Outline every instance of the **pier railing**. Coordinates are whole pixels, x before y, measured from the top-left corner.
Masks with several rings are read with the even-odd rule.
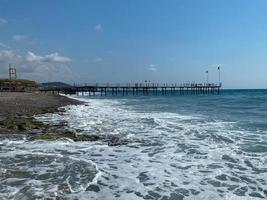
[[[129,94],[136,95],[154,95],[154,96],[159,94],[163,95],[190,94],[219,94],[220,92],[221,84],[211,83],[179,83],[181,84],[173,83],[170,84],[166,83],[133,83],[123,84],[105,83],[103,84],[97,83],[93,84],[74,84],[73,86],[55,87],[47,87],[39,88],[40,91],[44,92],[61,93],[66,94],[89,95],[89,96],[98,94],[102,96],[106,96],[109,94],[113,96],[117,96],[121,94],[121,95],[125,96]]]
[[[135,87],[175,87],[179,88],[182,87],[220,87],[222,86],[220,82],[220,84],[214,83],[86,83],[82,84],[73,84],[73,87],[132,87],[130,88]]]

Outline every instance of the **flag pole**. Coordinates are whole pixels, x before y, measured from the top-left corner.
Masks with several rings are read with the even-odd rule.
[[[218,67],[219,81],[219,87],[221,84],[221,77],[220,64]]]
[[[207,69],[206,73],[207,77],[206,75],[206,81],[208,85],[209,82],[209,71]]]

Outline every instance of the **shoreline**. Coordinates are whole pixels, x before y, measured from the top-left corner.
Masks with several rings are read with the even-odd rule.
[[[35,115],[48,113],[61,112],[60,108],[69,105],[79,105],[84,103],[82,102],[65,96],[48,93],[31,92],[33,93],[11,92],[2,92],[0,95],[0,135],[23,134],[28,134],[32,132],[41,132],[49,127],[49,125],[46,125],[41,122],[34,119]]]

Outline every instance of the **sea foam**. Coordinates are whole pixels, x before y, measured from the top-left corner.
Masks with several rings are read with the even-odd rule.
[[[51,192],[51,197],[59,196],[68,199],[190,199],[254,199],[266,197],[266,153],[246,151],[248,137],[255,133],[239,128],[235,121],[226,121],[218,119],[211,119],[198,113],[184,114],[157,109],[149,111],[135,108],[138,99],[91,99],[83,98],[86,104],[65,106],[65,112],[58,114],[47,114],[36,117],[40,120],[50,124],[65,123],[67,127],[82,134],[92,134],[101,136],[102,140],[94,142],[76,142],[66,141],[44,142],[46,141],[1,144],[2,151],[0,155],[1,159],[11,158],[12,162],[18,164],[14,168],[9,164],[2,164],[2,168],[10,170],[30,167],[28,176],[23,176],[24,183],[13,188],[20,188],[17,194],[26,189],[22,185],[32,185],[31,181],[36,180],[36,189],[29,194],[42,197],[46,194],[39,192],[41,188]],[[10,190],[10,184],[4,182],[4,191]],[[257,139],[266,141],[260,134]],[[29,165],[34,159],[36,166]],[[57,176],[53,180],[50,176]],[[44,179],[39,177],[44,174]]]

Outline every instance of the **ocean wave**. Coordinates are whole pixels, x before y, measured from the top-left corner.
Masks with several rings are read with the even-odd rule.
[[[85,105],[65,106],[66,112],[59,114],[47,114],[36,117],[47,123],[56,124],[64,121],[68,127],[82,134],[92,134],[102,136],[103,140],[96,142],[85,142],[75,143],[67,141],[60,141],[49,143],[42,140],[42,146],[36,142],[17,144],[4,145],[3,149],[12,149],[12,145],[19,146],[25,155],[29,149],[35,153],[41,151],[49,156],[64,155],[57,162],[65,164],[64,157],[69,162],[74,163],[72,167],[73,171],[67,172],[64,179],[67,185],[61,188],[53,189],[59,195],[58,191],[69,189],[63,198],[76,199],[222,199],[249,199],[266,198],[266,162],[267,158],[266,151],[247,148],[253,144],[250,140],[255,139],[255,144],[266,141],[263,134],[256,135],[251,130],[239,127],[240,123],[233,121],[217,119],[212,119],[199,113],[188,114],[155,109],[148,111],[135,107],[138,101],[128,103],[128,99],[89,99],[83,98]],[[94,175],[84,181],[71,174],[77,172],[82,176],[86,174],[83,168],[87,169]],[[3,153],[2,158],[11,156]]]

